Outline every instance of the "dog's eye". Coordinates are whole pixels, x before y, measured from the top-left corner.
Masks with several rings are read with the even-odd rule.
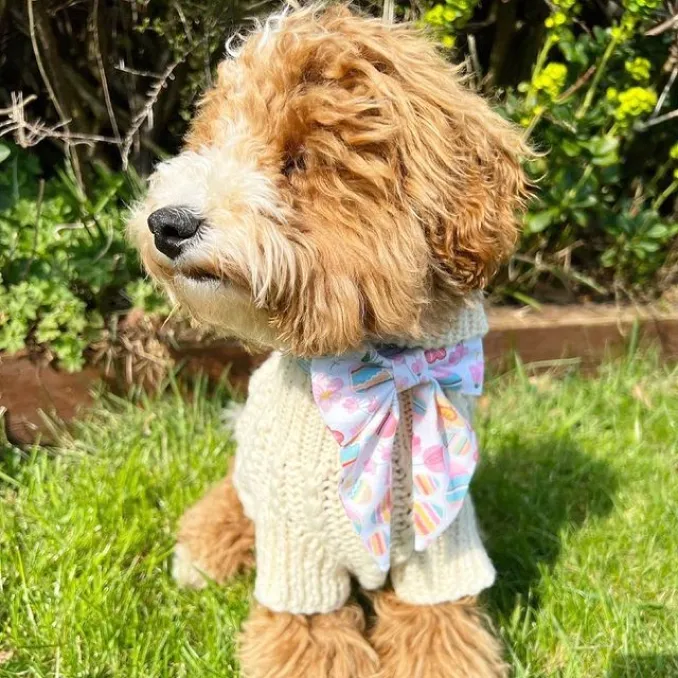
[[[285,160],[282,170],[283,176],[290,177],[293,173],[303,171],[306,169],[305,161],[303,155],[289,155]]]

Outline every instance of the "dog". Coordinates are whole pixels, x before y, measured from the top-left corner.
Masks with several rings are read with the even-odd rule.
[[[150,178],[148,194],[130,219],[129,232],[149,273],[199,322],[273,354],[251,378],[249,399],[235,426],[237,450],[231,474],[182,517],[175,556],[175,576],[182,585],[201,586],[206,577],[221,583],[256,563],[255,604],[240,636],[240,666],[246,678],[389,678],[496,677],[508,675],[502,650],[475,598],[494,581],[495,572],[481,542],[467,485],[478,453],[470,420],[482,377],[481,337],[487,330],[481,291],[515,246],[527,185],[520,161],[530,153],[518,132],[463,83],[462,77],[415,28],[368,19],[342,6],[296,8],[273,17],[247,36],[219,67],[216,85],[204,95],[179,156],[161,163]],[[375,619],[368,626],[363,607],[352,601],[352,580],[370,593]],[[442,509],[426,503],[442,480],[449,484]]]

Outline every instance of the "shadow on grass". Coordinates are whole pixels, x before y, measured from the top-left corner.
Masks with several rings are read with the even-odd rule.
[[[498,572],[497,584],[488,592],[490,605],[505,615],[509,615],[520,598],[523,605],[538,606],[535,590],[544,568],[551,569],[561,552],[561,534],[564,529],[577,529],[590,517],[604,516],[611,511],[618,481],[607,463],[587,456],[570,438],[544,439],[536,443],[527,443],[517,439],[502,440],[499,449],[489,449],[474,481],[474,495],[488,550]]]
[[[606,678],[676,678],[678,674],[678,654],[658,654],[656,655],[619,655],[614,658]]]

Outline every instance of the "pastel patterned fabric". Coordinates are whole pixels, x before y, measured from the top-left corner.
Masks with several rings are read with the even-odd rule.
[[[446,394],[453,390],[469,395],[479,395],[482,390],[484,364],[481,337],[463,341],[449,348],[430,349],[383,347],[337,356],[312,359],[309,364],[313,396],[324,420],[339,445],[342,468],[340,495],[344,508],[365,545],[384,572],[390,568],[392,489],[392,458],[396,433],[400,419],[399,393],[411,390],[413,409],[412,439],[413,511],[416,551],[423,551],[453,522],[462,507],[478,458],[477,440],[471,425],[452,404]]]

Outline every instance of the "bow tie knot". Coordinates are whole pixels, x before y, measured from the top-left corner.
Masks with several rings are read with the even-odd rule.
[[[350,370],[351,386],[358,392],[365,392],[385,382],[393,382],[398,393],[406,392],[418,385],[431,382],[431,376],[422,357],[407,361],[401,349],[384,348],[379,350],[374,349],[363,355],[358,365]]]
[[[343,505],[357,532],[382,569],[388,571],[390,564],[390,518],[392,507],[392,461],[394,440],[400,419],[399,392],[412,391],[412,422],[413,512],[416,550],[423,550],[454,520],[460,509],[477,461],[477,447],[475,435],[470,424],[451,403],[448,394],[453,391],[477,396],[482,390],[483,371],[482,340],[474,338],[450,347],[429,350],[386,347],[329,358],[320,358],[309,361],[313,395],[324,420],[340,447],[342,474],[339,489]]]

